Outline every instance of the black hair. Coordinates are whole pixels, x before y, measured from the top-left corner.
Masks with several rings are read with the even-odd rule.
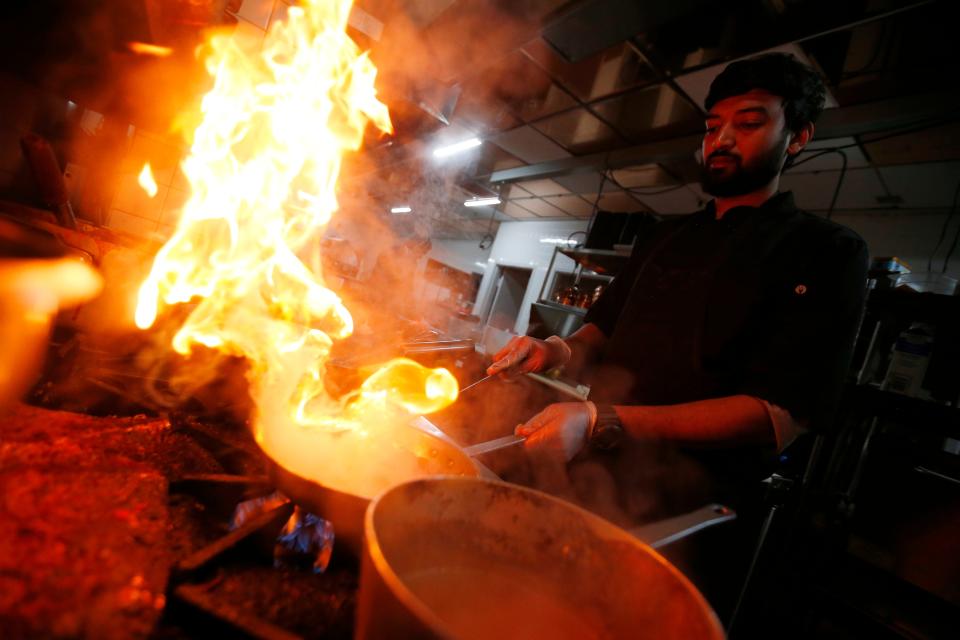
[[[783,97],[786,126],[791,132],[798,132],[806,123],[814,123],[823,110],[827,90],[821,78],[812,68],[796,59],[793,55],[784,53],[767,53],[729,64],[711,83],[705,106],[708,111],[718,102],[726,98],[741,95],[753,90],[763,90],[775,95]]]

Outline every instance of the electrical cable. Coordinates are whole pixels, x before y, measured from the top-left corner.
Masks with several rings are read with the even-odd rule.
[[[629,188],[624,186],[612,176],[607,177],[612,183],[623,191],[641,196],[648,196],[657,195],[678,190],[688,186],[683,183],[652,191],[643,191],[637,187]]]
[[[601,172],[601,178],[596,199],[593,205],[593,209],[589,223],[586,231],[588,240],[596,219],[599,212],[599,203],[602,197],[603,192],[603,188],[607,179],[608,179],[606,168],[605,170]]]
[[[933,250],[928,258],[927,271],[931,273],[933,269],[932,264],[936,254],[944,240],[951,221],[955,211],[958,199],[960,196],[960,182],[958,182],[951,205],[950,211],[947,216],[942,227],[938,241]]]
[[[657,195],[674,191],[681,189],[687,186],[686,184],[679,184],[654,191],[643,191],[638,188],[624,188],[625,191],[639,195],[646,195],[648,196]]]
[[[587,232],[582,230],[578,230],[570,233],[566,238],[568,247],[577,248],[585,246]],[[578,235],[579,234],[584,235],[584,240],[582,244],[572,245],[570,243],[574,235]]]
[[[958,242],[960,239],[960,226],[958,226],[957,230],[954,235],[954,238],[949,251],[945,257],[941,273],[946,273],[949,265],[949,262],[952,257],[953,253],[957,246]]]
[[[888,20],[880,22],[881,31],[877,38],[876,46],[867,62],[863,64],[858,68],[847,71],[842,71],[841,75],[843,79],[848,79],[869,71],[874,65],[880,56],[881,51],[888,49],[887,44],[889,37],[888,28],[892,22]]]
[[[952,111],[945,115],[911,128],[897,130],[881,136],[867,140],[859,141],[835,147],[825,148],[812,155],[793,163],[785,169],[785,172],[793,169],[826,154],[874,143],[907,134],[914,133],[939,126],[955,120],[960,111]]]
[[[835,153],[856,145],[843,145],[845,146],[827,148],[792,164],[784,169],[784,173],[815,159],[831,153]]]
[[[933,263],[936,253],[939,249],[945,238],[951,222],[957,211],[958,199],[960,199],[960,181],[958,181],[954,194],[950,210],[942,226],[939,239],[928,259],[927,272],[933,272]],[[960,235],[960,227],[958,227],[958,233],[954,236],[954,241],[945,259],[941,272],[945,273],[948,264],[954,248]]]
[[[491,215],[488,224],[487,231],[481,239],[478,246],[481,250],[485,250],[490,247],[495,240],[495,238],[492,232],[492,227],[496,213],[496,208],[491,207]],[[499,188],[497,194],[499,197]]]
[[[638,195],[657,195],[685,188],[686,184],[681,183],[662,188],[656,188],[652,191],[644,191],[642,187],[626,187],[611,175],[608,178],[614,185],[624,191]]]

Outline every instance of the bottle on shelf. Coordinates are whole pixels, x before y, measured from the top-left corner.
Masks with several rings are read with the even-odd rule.
[[[934,328],[928,324],[914,322],[900,334],[893,347],[891,360],[881,387],[883,389],[909,396],[929,400],[929,392],[922,387],[933,349],[934,337]]]

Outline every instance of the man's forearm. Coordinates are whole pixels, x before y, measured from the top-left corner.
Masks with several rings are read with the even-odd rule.
[[[775,433],[767,411],[762,402],[755,397],[744,395],[737,395],[667,406],[638,406],[622,405],[615,408],[626,433],[636,439],[667,439],[681,442],[710,444],[725,443],[734,444],[775,443]]]
[[[573,378],[583,371],[585,366],[595,361],[599,356],[607,339],[597,326],[592,324],[586,324],[564,340],[571,350],[571,356],[566,365],[566,370]]]

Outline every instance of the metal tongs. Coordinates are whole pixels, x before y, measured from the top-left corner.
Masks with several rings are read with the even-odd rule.
[[[509,435],[503,437],[461,448],[468,456],[473,457],[484,454],[521,443],[525,441],[524,437],[513,435]],[[486,376],[460,390],[459,395],[489,380],[497,375],[497,372]]]
[[[490,374],[473,383],[470,384],[460,390],[458,395],[461,395],[465,392],[489,380],[494,377],[496,373]]]
[[[510,435],[469,446],[463,448],[463,450],[468,456],[473,457],[495,451],[522,443],[527,439],[525,437],[512,434]]]

